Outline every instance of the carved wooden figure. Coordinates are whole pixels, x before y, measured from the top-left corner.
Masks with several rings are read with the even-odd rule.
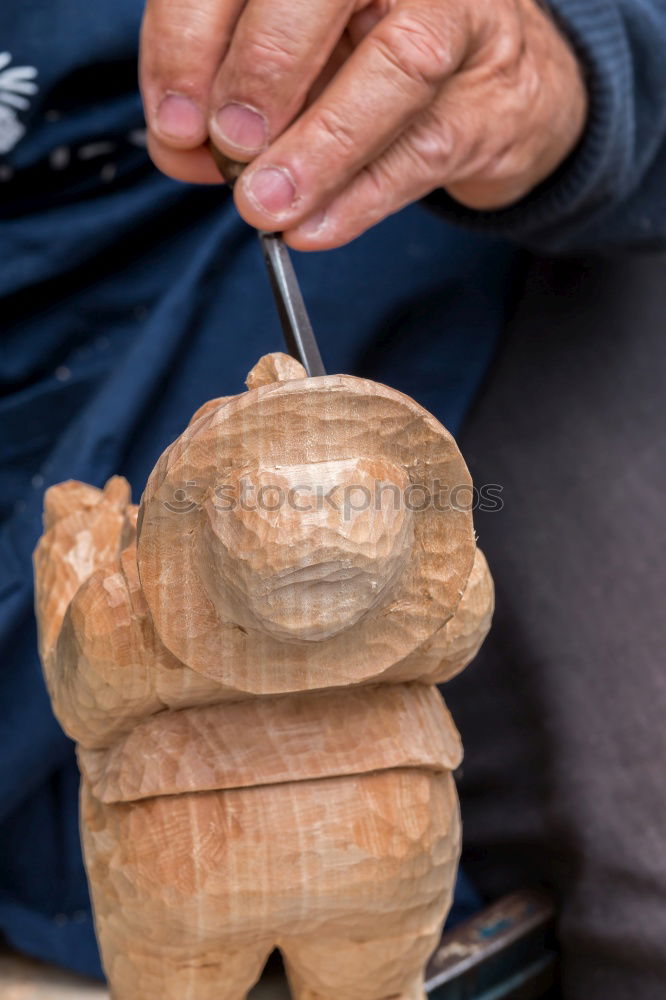
[[[435,685],[453,676],[473,658],[489,627],[493,601],[492,579],[475,541],[471,513],[447,502],[451,486],[469,501],[470,478],[453,438],[411,398],[373,382],[343,375],[306,379],[301,365],[283,354],[262,358],[248,377],[248,392],[207,403],[159,459],[137,510],[123,478],[110,479],[103,491],[73,481],[51,488],[45,497],[45,532],[35,552],[37,607],[44,670],[56,715],[79,749],[83,845],[103,960],[115,1000],[243,1000],[275,946],[281,950],[295,1000],[423,1000],[423,966],[436,945],[451,896],[460,845],[459,814],[452,773],[462,759],[459,737]]]

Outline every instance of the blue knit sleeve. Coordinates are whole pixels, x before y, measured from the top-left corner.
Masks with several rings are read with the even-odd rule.
[[[515,205],[496,211],[480,212],[465,208],[443,192],[435,192],[427,201],[452,221],[510,239],[537,250],[558,253],[636,249],[666,249],[666,0],[547,0],[551,11],[577,52],[586,77],[590,103],[587,127],[579,146],[559,170]]]

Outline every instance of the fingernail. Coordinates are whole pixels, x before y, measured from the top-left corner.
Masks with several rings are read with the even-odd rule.
[[[204,117],[201,111],[193,101],[183,95],[172,93],[165,96],[159,105],[157,111],[157,120],[160,131],[165,135],[181,140],[194,139],[198,138],[205,129]]]
[[[217,130],[221,139],[237,148],[247,151],[256,151],[261,149],[266,145],[267,133],[267,122],[263,115],[246,105],[239,103],[229,103],[218,111],[216,117]]]
[[[325,210],[316,213],[304,221],[298,228],[299,232],[307,236],[315,236],[325,227],[327,220],[327,214]]]
[[[254,171],[248,178],[244,179],[244,184],[247,195],[257,208],[269,215],[276,217],[282,215],[292,207],[297,199],[296,188],[288,171],[281,167],[266,167]]]

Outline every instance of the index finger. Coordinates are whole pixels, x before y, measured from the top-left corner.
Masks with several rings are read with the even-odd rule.
[[[434,99],[444,81],[454,75],[468,53],[472,41],[467,23],[453,11],[425,0],[416,0],[394,8],[364,39],[321,95],[244,173],[235,190],[236,203],[246,221],[260,229],[291,229],[326,205],[362,168],[382,154]]]

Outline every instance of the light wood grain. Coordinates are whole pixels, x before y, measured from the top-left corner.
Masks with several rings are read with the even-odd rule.
[[[231,549],[238,566],[238,589],[228,587],[228,535],[240,512],[224,510],[218,491],[230,484],[232,498],[240,471],[258,478],[317,463],[317,478],[326,492],[337,472],[339,494],[354,487],[357,476],[350,465],[360,460],[381,461],[386,472],[378,479],[379,486],[405,485],[434,492],[441,485],[471,487],[469,474],[453,439],[437,421],[408,397],[375,383],[346,376],[328,376],[267,385],[240,396],[190,426],[158,462],[143,495],[139,529],[139,566],[144,593],[161,640],[181,661],[236,693],[272,694],[355,683],[375,678],[430,637],[455,612],[472,567],[475,549],[471,512],[454,508],[402,512],[411,526],[410,558],[398,566],[399,581],[377,564],[377,601],[368,603],[362,571],[370,530],[383,524],[392,494],[388,488],[380,494],[385,504],[373,519],[363,510],[346,523],[344,508],[335,516],[329,505],[300,518],[298,531],[287,504],[269,518],[270,511],[257,512],[262,523],[261,545],[244,552],[242,537]],[[281,574],[318,568],[332,578],[337,549],[340,570],[351,578],[344,587],[334,581],[310,587],[307,580],[286,580],[285,597],[300,624],[311,615],[335,616],[341,594],[355,604],[354,620],[322,641],[288,641],[263,627],[265,616],[238,596],[248,558],[275,557],[293,534],[293,564],[283,563]],[[193,505],[177,514],[169,509],[180,490],[190,490]],[[167,590],[183,613],[175,617],[161,598]],[[359,522],[355,550],[344,540]],[[403,531],[403,521],[396,520],[392,535]]]
[[[83,845],[101,949],[114,1000],[245,1000],[274,947],[282,950],[294,1000],[422,1000],[424,965],[436,942],[449,905],[460,847],[458,805],[451,773],[461,761],[460,738],[434,684],[457,673],[473,658],[489,627],[493,603],[492,579],[475,541],[470,511],[411,501],[415,488],[432,499],[439,488],[470,487],[469,475],[454,440],[436,420],[412,400],[382,385],[346,376],[307,378],[293,358],[263,357],[247,378],[248,392],[205,403],[156,464],[136,513],[125,481],[115,477],[102,491],[70,482],[48,491],[44,535],[35,553],[40,648],[55,713],[79,749]]]

